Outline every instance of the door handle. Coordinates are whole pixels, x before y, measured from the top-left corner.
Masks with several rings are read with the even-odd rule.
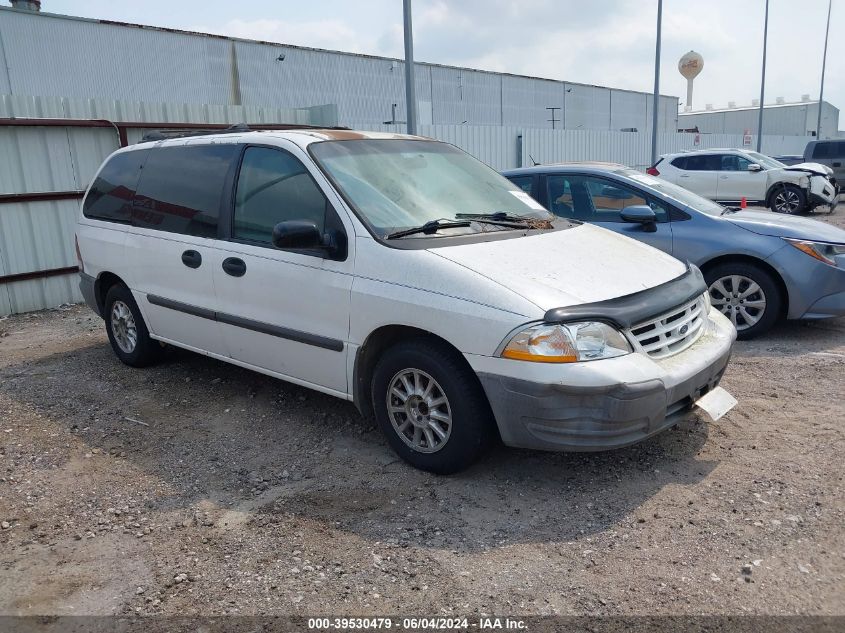
[[[687,174],[682,174],[678,177],[684,178],[688,178],[690,176]]]
[[[222,269],[228,274],[235,277],[242,277],[246,272],[246,264],[241,258],[228,257],[222,263]]]
[[[719,177],[721,178],[719,179],[728,179],[728,176],[723,175]]]
[[[181,258],[183,264],[190,268],[199,268],[202,262],[202,257],[200,253],[194,250],[187,250],[182,253]]]

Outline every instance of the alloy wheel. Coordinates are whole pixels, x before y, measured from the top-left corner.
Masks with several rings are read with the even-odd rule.
[[[774,200],[774,207],[778,212],[791,214],[797,211],[800,206],[800,197],[796,192],[790,189],[784,189],[776,194]]]
[[[731,320],[738,331],[747,329],[758,323],[763,316],[767,303],[765,294],[759,284],[752,279],[742,275],[730,275],[718,279],[711,284],[709,290],[712,305],[718,309]]]
[[[452,415],[448,399],[439,383],[429,374],[421,370],[408,368],[397,372],[390,381],[386,401],[389,418],[394,430],[407,446],[419,453],[434,453],[444,447],[450,436],[452,427]]]
[[[129,306],[123,301],[118,300],[113,302],[111,313],[111,327],[112,333],[117,344],[122,351],[128,354],[132,353],[137,345],[138,335],[136,324]]]

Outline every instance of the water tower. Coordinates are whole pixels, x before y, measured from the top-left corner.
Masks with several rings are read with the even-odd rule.
[[[690,51],[682,56],[678,64],[678,68],[681,75],[687,79],[687,98],[683,110],[688,111],[692,109],[693,99],[693,81],[703,69],[704,65],[703,57],[698,52]]]

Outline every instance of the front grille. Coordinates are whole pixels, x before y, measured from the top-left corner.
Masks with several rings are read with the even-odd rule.
[[[676,354],[692,344],[698,337],[703,330],[704,320],[706,316],[706,301],[703,295],[661,316],[633,327],[631,332],[641,347],[643,351],[653,358],[662,358]]]

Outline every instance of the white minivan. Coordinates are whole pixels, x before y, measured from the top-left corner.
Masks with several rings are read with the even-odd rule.
[[[168,343],[353,401],[363,415],[375,418],[395,451],[414,466],[445,475],[469,465],[493,439],[512,446],[554,450],[599,450],[629,445],[680,422],[694,406],[724,392],[718,387],[737,334],[730,322],[711,306],[700,271],[650,247],[603,229],[552,216],[524,192],[479,161],[449,144],[411,136],[332,129],[297,129],[270,132],[238,131],[153,140],[118,150],[104,162],[83,201],[76,232],[82,291],[88,304],[103,317],[113,350],[122,362],[139,367],[153,362]]]

